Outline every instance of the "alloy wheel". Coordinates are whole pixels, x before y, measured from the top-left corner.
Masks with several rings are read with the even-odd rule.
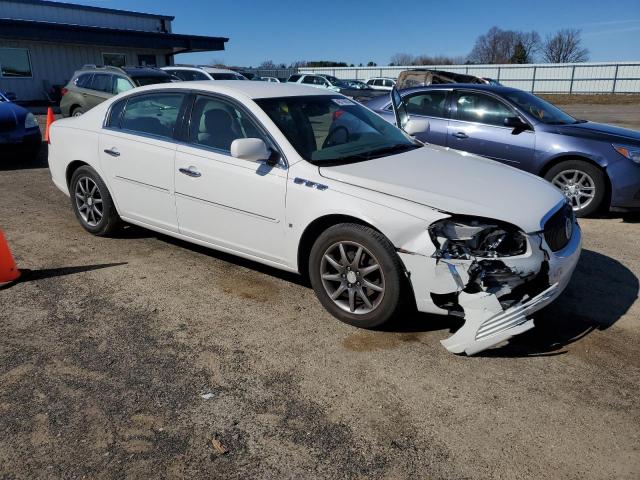
[[[76,205],[81,217],[89,226],[94,227],[99,224],[103,217],[103,202],[101,193],[96,183],[89,177],[82,177],[77,180],[75,191],[75,197]]]
[[[574,211],[578,211],[587,207],[593,201],[596,191],[595,183],[591,176],[585,172],[580,170],[572,169],[562,171],[555,176],[552,180],[552,184],[561,189],[563,193],[571,202]]]
[[[324,253],[321,261],[320,272],[323,286],[327,294],[336,305],[343,310],[355,314],[366,314],[376,309],[383,299],[385,292],[385,280],[383,271],[378,261],[372,253],[361,244],[351,241],[341,241],[331,245]]]

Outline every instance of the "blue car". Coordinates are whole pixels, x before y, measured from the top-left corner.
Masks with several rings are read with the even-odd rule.
[[[8,99],[6,95],[0,92],[0,159],[5,158],[8,153],[22,153],[31,157],[36,156],[40,149],[42,140],[41,134],[36,117],[24,108],[14,103]]]
[[[447,84],[410,88],[398,92],[402,98],[402,107],[411,118],[428,120],[429,128],[415,135],[419,140],[477,154],[527,171],[545,178],[562,190],[571,201],[577,216],[586,216],[600,209],[616,211],[640,210],[640,132],[576,119],[544,100],[528,92],[504,86]],[[385,95],[369,101],[365,104],[392,124],[396,122],[390,96]],[[451,180],[455,182],[455,171]]]

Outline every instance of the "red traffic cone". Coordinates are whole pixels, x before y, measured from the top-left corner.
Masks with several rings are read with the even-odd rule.
[[[12,282],[18,279],[21,275],[21,274],[16,265],[2,230],[0,230],[0,284]]]
[[[47,112],[47,116],[45,132],[45,140],[49,145],[50,141],[50,129],[51,125],[55,120],[53,109],[49,107]]]

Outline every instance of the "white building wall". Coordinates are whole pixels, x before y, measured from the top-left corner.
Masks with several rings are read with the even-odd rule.
[[[43,90],[51,85],[65,85],[76,70],[87,64],[103,64],[102,53],[122,53],[127,55],[127,65],[138,65],[138,54],[155,54],[159,66],[165,66],[165,52],[161,50],[137,49],[124,48],[57,44],[40,42],[8,41],[0,40],[0,47],[25,48],[29,50],[33,78],[6,78],[0,77],[0,91],[14,92],[20,101],[40,100],[45,98]]]
[[[161,19],[159,18],[94,11],[69,7],[32,4],[9,0],[0,0],[0,18],[6,18],[22,20],[30,20],[104,27],[147,31],[156,32],[161,31]],[[167,19],[165,25],[167,31],[171,31],[171,22]]]

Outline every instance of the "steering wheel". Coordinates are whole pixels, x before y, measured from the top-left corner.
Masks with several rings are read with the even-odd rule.
[[[349,132],[346,127],[341,125],[334,128],[329,134],[326,138],[323,144],[322,148],[326,148],[346,143],[349,141]]]

